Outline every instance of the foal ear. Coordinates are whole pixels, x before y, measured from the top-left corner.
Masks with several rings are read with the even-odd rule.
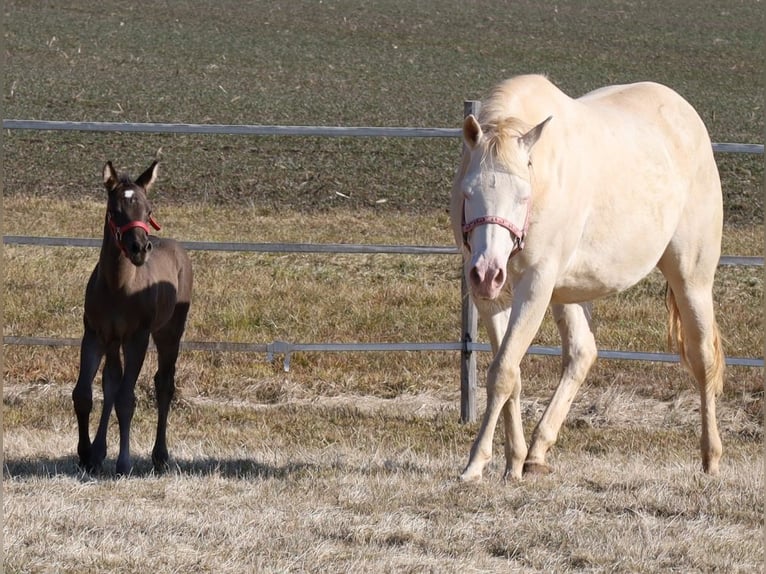
[[[157,175],[159,161],[155,160],[146,171],[139,176],[135,183],[143,188],[148,191],[156,179]]]
[[[550,116],[531,129],[519,139],[520,143],[528,153],[541,136],[543,129],[552,118],[554,116]]]
[[[112,161],[107,161],[103,169],[103,181],[105,186],[108,191],[110,191],[116,187],[119,181],[118,175],[116,171],[111,162]]]
[[[481,127],[479,123],[473,114],[469,114],[464,120],[463,129],[463,136],[466,144],[471,150],[475,147],[483,134]]]

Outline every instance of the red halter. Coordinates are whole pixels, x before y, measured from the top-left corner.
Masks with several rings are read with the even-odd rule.
[[[122,226],[117,226],[112,217],[111,213],[107,210],[106,216],[109,227],[121,251],[127,256],[126,250],[122,242],[122,237],[124,233],[133,228],[139,228],[144,230],[148,234],[150,233],[149,226],[142,221],[137,220],[128,222],[128,223]],[[149,224],[156,230],[158,231],[162,228],[150,214],[149,219]]]

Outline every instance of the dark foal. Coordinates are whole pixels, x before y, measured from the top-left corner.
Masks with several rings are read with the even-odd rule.
[[[192,266],[188,254],[176,241],[149,235],[149,224],[158,229],[146,194],[156,178],[158,164],[156,160],[135,182],[123,175],[119,175],[109,161],[103,169],[103,179],[108,195],[103,241],[98,262],[87,284],[84,307],[84,334],[81,345],[79,378],[72,394],[79,432],[78,453],[81,466],[88,471],[98,471],[106,456],[106,439],[109,417],[114,406],[119,424],[120,445],[116,466],[117,474],[129,474],[131,470],[130,447],[130,427],[135,408],[135,387],[151,336],[157,348],[158,370],[154,377],[158,414],[157,433],[152,455],[154,469],[164,471],[169,463],[166,437],[167,419],[175,388],[175,366],[190,304],[192,288]],[[104,356],[103,381],[103,408],[94,441],[90,441],[89,418],[92,407],[92,384]],[[121,349],[124,356],[124,370],[121,358]]]

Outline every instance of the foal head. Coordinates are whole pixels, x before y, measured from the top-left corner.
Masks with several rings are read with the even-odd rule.
[[[158,162],[154,161],[149,168],[133,182],[127,175],[119,175],[109,160],[103,168],[103,179],[108,195],[106,219],[111,238],[127,258],[138,267],[145,263],[152,249],[152,245],[149,235],[149,224],[159,231],[160,227],[153,218],[151,205],[146,194],[157,177]]]

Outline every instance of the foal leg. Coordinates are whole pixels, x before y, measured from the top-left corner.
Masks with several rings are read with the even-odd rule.
[[[131,470],[130,447],[130,428],[135,409],[135,385],[143,364],[149,341],[149,331],[141,331],[123,345],[125,361],[125,372],[116,398],[115,409],[119,425],[120,445],[116,466],[116,472],[120,475],[128,475]]]
[[[533,434],[528,456],[524,465],[524,473],[547,474],[551,470],[545,459],[547,452],[557,439],[558,433],[575,396],[597,356],[597,350],[591,320],[591,303],[583,304],[555,305],[551,309],[562,340],[562,374],[556,390]]]
[[[180,342],[180,334],[172,333],[164,330],[153,337],[157,347],[158,361],[158,369],[154,377],[155,392],[157,404],[158,414],[156,437],[152,455],[153,464],[156,472],[163,472],[167,470],[169,457],[166,438],[168,417],[175,390],[175,375],[176,363],[179,352]]]
[[[92,383],[96,375],[103,356],[101,345],[95,332],[86,326],[85,332],[81,343],[80,356],[80,363],[78,379],[72,393],[72,399],[78,425],[78,445],[77,450],[81,467],[89,472],[94,470],[91,458],[91,445],[89,433],[89,417],[92,410]]]
[[[107,449],[106,444],[106,438],[109,420],[120,385],[122,378],[122,366],[120,356],[119,344],[115,343],[109,346],[106,352],[106,359],[102,375],[103,403],[102,411],[99,423],[92,447],[91,454],[91,464],[94,470],[99,470],[106,456]]]

